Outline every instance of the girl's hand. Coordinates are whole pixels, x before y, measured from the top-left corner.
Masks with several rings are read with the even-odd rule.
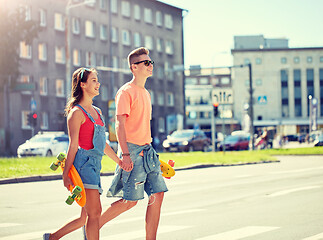
[[[64,172],[63,173],[63,181],[64,185],[68,190],[69,192],[70,188],[69,186],[72,185],[70,186],[74,187],[74,185],[70,177]]]
[[[119,166],[124,170],[127,172],[130,172],[133,168],[133,163],[130,157],[131,156],[124,156],[120,162]]]

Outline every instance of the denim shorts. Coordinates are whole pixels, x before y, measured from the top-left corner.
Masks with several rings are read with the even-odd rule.
[[[80,176],[83,182],[84,188],[87,189],[96,189],[98,190],[101,195],[103,191],[101,187],[100,174],[101,168],[101,164],[102,156],[95,151],[95,149],[86,150],[81,148],[79,148],[76,154],[74,161],[74,165]]]
[[[133,170],[132,170],[130,175],[127,181],[123,183],[123,199],[131,201],[135,201],[139,200],[144,199],[144,191],[149,196],[155,193],[163,192],[167,192],[168,190],[162,175],[160,168],[158,170],[151,172],[147,174],[144,168],[143,160],[143,156],[137,155],[135,156],[131,155],[131,158],[134,164]]]

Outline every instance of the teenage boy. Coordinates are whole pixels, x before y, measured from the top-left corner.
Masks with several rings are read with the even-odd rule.
[[[155,240],[156,238],[164,192],[168,190],[164,180],[161,174],[160,163],[157,155],[151,144],[152,139],[151,136],[150,123],[152,112],[151,100],[149,92],[144,88],[148,77],[152,76],[154,62],[150,59],[148,49],[142,47],[132,51],[128,56],[128,63],[133,76],[132,80],[123,85],[118,91],[115,98],[116,104],[116,133],[119,144],[119,151],[123,159],[123,169],[117,166],[116,172],[110,188],[107,194],[108,197],[120,196],[122,199],[113,203],[101,216],[100,223],[100,227],[117,216],[135,206],[139,200],[144,199],[144,192],[146,192],[149,198],[146,214],[146,240]]]

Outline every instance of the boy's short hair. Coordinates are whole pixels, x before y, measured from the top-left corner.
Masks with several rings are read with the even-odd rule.
[[[135,62],[136,62],[138,57],[142,55],[149,55],[149,51],[148,49],[144,47],[140,47],[140,48],[135,49],[129,53],[128,58],[128,64],[130,69],[131,69],[131,65]]]

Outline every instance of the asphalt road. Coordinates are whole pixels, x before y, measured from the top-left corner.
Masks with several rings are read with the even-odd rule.
[[[323,156],[289,156],[279,158],[282,162],[228,167],[217,167],[201,169],[178,171],[175,177],[167,181],[169,190],[165,195],[158,237],[159,240],[260,240],[316,240],[323,239]],[[72,218],[78,215],[80,209],[76,204],[69,206],[64,203],[67,193],[61,181],[42,182],[0,185],[0,240],[22,240],[42,239],[42,234],[56,229]],[[147,197],[135,207],[104,226],[101,232],[101,240],[135,240],[144,239],[144,219]],[[77,231],[62,239],[82,239],[82,231]],[[113,177],[103,177],[102,182],[106,191]],[[101,198],[104,209],[116,199]]]

